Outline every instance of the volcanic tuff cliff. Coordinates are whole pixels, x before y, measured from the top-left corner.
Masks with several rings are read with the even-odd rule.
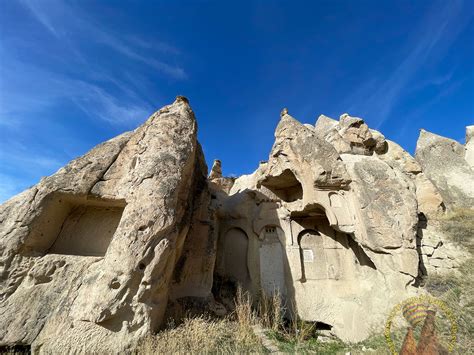
[[[204,157],[197,139],[196,120],[186,98],[178,97],[174,103],[159,110],[137,129],[101,144],[29,189],[7,201],[0,208],[0,345],[24,344],[39,352],[118,352],[134,346],[146,334],[159,330],[167,319],[178,317],[186,308],[211,311],[222,316],[232,308],[232,297],[238,283],[256,299],[264,291],[270,293],[277,289],[288,305],[295,305],[300,318],[326,324],[338,337],[353,341],[365,338],[371,328],[383,324],[388,311],[397,302],[419,292],[420,279],[426,274],[456,268],[464,252],[448,244],[429,218],[452,206],[472,207],[474,185],[472,127],[468,128],[468,138],[465,148],[453,141],[422,131],[414,159],[398,145],[368,127],[362,119],[345,114],[337,121],[321,115],[315,125],[303,125],[283,110],[275,134],[275,142],[267,162],[262,162],[255,172],[235,179],[222,177],[221,162],[216,160],[208,179]],[[448,164],[441,166],[437,161],[441,155]]]

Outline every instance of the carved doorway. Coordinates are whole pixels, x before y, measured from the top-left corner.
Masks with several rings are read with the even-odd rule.
[[[277,290],[282,296],[286,295],[286,288],[284,270],[284,251],[278,235],[279,229],[273,226],[268,226],[264,228],[259,253],[260,257],[260,277],[262,290],[268,295],[272,294]]]

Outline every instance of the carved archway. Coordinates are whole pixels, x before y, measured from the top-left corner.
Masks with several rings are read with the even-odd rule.
[[[249,242],[247,234],[241,228],[231,228],[224,234],[223,262],[225,275],[235,282],[240,284],[246,289],[250,283],[250,275],[248,267],[248,248]]]

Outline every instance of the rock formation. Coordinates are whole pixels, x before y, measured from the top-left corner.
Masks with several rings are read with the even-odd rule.
[[[365,338],[374,325],[383,323],[388,308],[417,289],[407,286],[414,284],[417,277],[419,260],[416,248],[416,235],[418,222],[415,184],[400,171],[395,170],[375,154],[376,141],[362,120],[343,115],[339,123],[324,117],[312,129],[302,124],[284,111],[275,133],[275,141],[268,162],[261,164],[254,174],[237,178],[228,196],[220,195],[219,219],[220,233],[216,269],[217,274],[241,280],[242,285],[256,295],[262,289],[269,293],[278,288],[288,304],[295,304],[301,319],[327,324],[338,337],[353,341]],[[246,265],[235,268],[235,263],[225,261],[236,257],[236,253],[240,253],[239,259],[247,260]],[[343,131],[350,126],[350,135],[347,129],[336,141],[335,133]]]
[[[423,131],[418,146],[416,160],[399,146],[368,126],[362,119],[343,114],[338,121],[321,115],[314,126],[301,124],[284,109],[275,132],[275,141],[267,161],[262,162],[254,173],[234,179],[222,176],[221,162],[216,160],[207,179],[207,167],[197,137],[196,120],[186,98],[178,97],[174,103],[159,110],[137,129],[103,143],[29,189],[7,201],[0,208],[0,345],[26,345],[36,352],[119,352],[133,348],[141,338],[160,329],[169,318],[179,318],[186,310],[209,311],[221,316],[233,308],[232,298],[238,284],[257,300],[262,292],[271,293],[278,291],[287,306],[301,318],[322,325],[344,340],[356,341],[364,339],[373,328],[382,326],[392,306],[419,291],[420,277],[437,269],[456,267],[450,249],[439,243],[439,233],[429,220],[451,205],[469,205],[471,186],[460,184],[454,173],[445,174],[432,154],[438,152],[467,180],[472,169],[467,163],[472,155],[472,138],[464,147]]]
[[[216,243],[208,220],[209,195],[206,182],[207,170],[201,149],[196,139],[197,127],[194,115],[186,99],[179,96],[174,103],[159,110],[137,129],[101,144],[82,157],[71,162],[52,176],[42,179],[40,183],[3,204],[0,211],[1,265],[0,343],[5,344],[27,344],[38,350],[65,353],[72,351],[102,352],[123,349],[148,332],[158,330],[163,321],[169,298],[184,294],[208,299],[211,295],[213,264]]]
[[[422,130],[418,139],[415,156],[428,178],[433,182],[438,189],[446,205],[450,207],[464,207],[471,208],[474,204],[474,168],[472,167],[473,145],[471,138],[473,131],[472,126],[467,128],[465,147],[456,141]]]
[[[472,169],[474,169],[474,125],[466,127],[465,150],[466,148],[465,157],[465,158],[468,164],[471,168]]]

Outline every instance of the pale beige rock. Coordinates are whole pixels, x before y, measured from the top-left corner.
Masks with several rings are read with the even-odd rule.
[[[464,146],[453,140],[422,130],[421,131],[417,144],[415,157],[426,175],[438,189],[446,205],[451,208],[460,207],[472,208],[474,205],[474,170],[468,163],[465,158],[466,150]]]
[[[177,320],[190,311],[199,313],[204,310],[223,316],[234,308],[233,297],[239,284],[256,299],[263,293],[278,292],[301,319],[326,324],[335,335],[346,341],[362,341],[375,329],[382,329],[389,311],[395,304],[422,291],[417,286],[426,274],[456,270],[465,256],[465,251],[448,242],[432,219],[444,211],[443,199],[454,205],[469,203],[469,187],[460,183],[457,172],[469,181],[469,155],[472,130],[468,130],[465,147],[430,134],[420,139],[416,160],[399,146],[368,126],[362,119],[345,114],[337,121],[321,114],[314,126],[301,124],[283,108],[268,161],[262,162],[254,173],[236,178],[222,177],[222,163],[216,160],[207,179],[207,169],[201,147],[198,142],[195,118],[186,98],[179,96],[174,103],[159,110],[140,127],[104,143],[0,206],[0,345],[27,344],[38,353],[123,353],[131,350],[142,337],[157,330],[170,319]],[[438,161],[441,157],[452,171],[446,172]]]
[[[323,115],[319,117],[315,125],[315,133],[331,144],[339,154],[345,154],[372,155],[374,151],[378,154],[382,154],[386,151],[387,145],[384,136],[379,132],[370,129],[364,121],[360,118],[351,116],[347,114],[343,114],[338,121],[332,119]]]
[[[470,167],[474,170],[474,125],[472,125],[466,127],[466,131],[465,148],[466,150],[465,155],[465,159]]]
[[[222,172],[222,165],[221,161],[216,159],[213,164],[211,171],[208,178],[212,189],[222,190],[227,193],[230,191],[236,179],[232,177],[223,177]]]
[[[470,256],[469,252],[463,247],[452,242],[442,231],[441,225],[442,221],[430,221],[430,223],[420,225],[418,234],[419,238],[417,242],[421,256],[420,263],[420,267],[423,275],[444,274],[449,274],[453,272],[457,272],[460,265],[466,261],[467,261]]]
[[[284,110],[275,133],[275,140],[268,162],[262,163],[252,175],[244,175],[236,180],[229,194],[217,194],[219,235],[216,271],[220,278],[237,280],[257,298],[261,288],[268,293],[277,288],[289,306],[294,304],[300,317],[305,320],[322,322],[331,326],[334,333],[343,339],[353,341],[364,339],[375,326],[383,326],[387,312],[395,303],[417,292],[416,287],[411,287],[418,275],[419,257],[416,248],[416,234],[418,221],[415,183],[408,176],[376,157],[366,155],[367,140],[374,139],[369,145],[374,148],[377,141],[368,129],[361,128],[361,120],[343,116],[342,121],[347,128],[339,141],[327,141],[327,132],[331,132],[339,123],[321,115],[313,130],[298,122]],[[361,155],[354,155],[355,150],[348,150],[351,154],[339,154],[337,146],[341,141],[350,145],[351,140],[359,142],[358,148],[364,147]],[[236,263],[225,263],[230,258],[236,258],[244,261],[238,270],[232,268]],[[386,141],[378,134],[379,141]]]
[[[5,344],[31,344],[36,351],[60,353],[79,352],[119,352],[131,346],[143,336],[161,326],[169,299],[187,296],[210,299],[215,251],[215,238],[209,227],[209,194],[205,178],[207,171],[201,150],[196,140],[197,128],[193,113],[186,98],[178,97],[174,103],[159,110],[137,129],[100,145],[82,157],[73,161],[50,177],[44,179],[37,185],[3,204],[0,209],[0,231],[2,259],[0,343]],[[179,271],[174,267],[179,262]]]
[[[209,179],[211,180],[219,178],[222,178],[222,174],[221,161],[217,159],[215,159],[209,175]]]
[[[416,196],[418,204],[418,212],[426,215],[427,216],[434,216],[444,211],[444,206],[442,198],[437,189],[425,175],[422,171],[421,167],[413,157],[396,143],[391,141],[387,140],[387,148],[385,153],[377,156],[393,168],[402,172],[412,180],[415,185],[416,191]]]

